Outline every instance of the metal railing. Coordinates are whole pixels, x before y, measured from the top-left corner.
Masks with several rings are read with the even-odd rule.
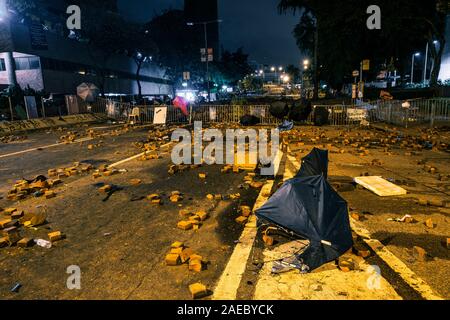
[[[314,123],[319,109],[326,109],[328,118],[326,122],[327,125],[338,126],[358,125],[366,123],[376,123],[381,122],[405,127],[424,124],[432,126],[444,123],[450,124],[450,99],[420,99],[408,101],[410,106],[405,108],[404,101],[394,100],[379,100],[367,102],[357,105],[315,105],[312,112],[305,123]],[[144,123],[153,123],[156,107],[167,107],[166,123],[171,124],[193,123],[195,121],[201,121],[205,123],[239,123],[243,115],[254,115],[262,125],[278,125],[282,121],[270,115],[270,105],[194,105],[189,108],[189,116],[184,115],[181,110],[173,106],[134,106],[129,103],[118,102],[100,98],[87,109],[91,112],[104,114],[118,121],[132,121]]]

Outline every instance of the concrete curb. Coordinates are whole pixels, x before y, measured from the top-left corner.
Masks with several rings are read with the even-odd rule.
[[[107,116],[103,114],[78,114],[80,115],[75,115],[60,117],[62,118],[56,117],[42,119],[24,120],[9,122],[5,121],[0,123],[0,136],[2,136],[24,132],[50,128],[67,126],[82,123],[86,123],[103,122],[107,120]]]

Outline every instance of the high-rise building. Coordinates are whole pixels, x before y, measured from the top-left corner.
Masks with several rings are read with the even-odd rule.
[[[205,37],[204,26],[200,23],[209,22],[206,27],[208,47],[214,49],[214,60],[219,59],[220,55],[219,23],[218,0],[184,0],[184,9],[187,22],[197,23],[192,26],[194,35],[193,38],[200,51],[200,49],[205,47]]]

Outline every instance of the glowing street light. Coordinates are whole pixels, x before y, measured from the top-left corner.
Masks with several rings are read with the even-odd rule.
[[[410,84],[413,84],[414,74],[414,63],[415,57],[419,57],[420,56],[420,52],[415,52],[417,53],[412,54],[412,58],[411,75],[411,79]]]
[[[276,68],[275,67],[271,67],[271,72],[275,72]]]

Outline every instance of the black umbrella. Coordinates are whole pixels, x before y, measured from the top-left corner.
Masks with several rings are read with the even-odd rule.
[[[305,177],[310,176],[323,175],[327,180],[328,170],[328,150],[322,150],[315,147],[309,154],[302,159],[301,169],[295,177]]]
[[[306,250],[298,256],[310,272],[326,263],[334,260],[349,250],[353,246],[352,237],[348,214],[347,202],[335,192],[322,174],[318,176],[300,177],[292,179],[283,184],[279,190],[255,213],[261,221],[276,225],[302,238],[309,240],[310,244]]]

